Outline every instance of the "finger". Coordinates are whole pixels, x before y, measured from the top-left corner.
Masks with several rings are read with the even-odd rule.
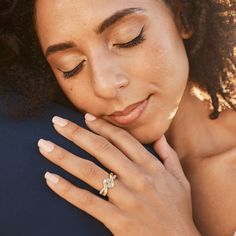
[[[103,137],[93,133],[90,131],[83,128],[68,120],[63,119],[59,117],[54,117],[53,120],[55,130],[66,138],[70,140],[93,156],[106,167],[113,172],[118,175],[120,179],[130,180],[131,176],[134,176],[134,174],[138,174],[135,165],[119,150],[107,140]]]
[[[154,149],[160,157],[167,171],[168,171],[179,180],[181,180],[181,182],[185,182],[186,178],[181,165],[177,154],[171,147],[168,143],[164,135],[156,141],[154,145]]]
[[[129,159],[143,167],[146,164],[150,164],[150,161],[155,161],[156,163],[156,157],[154,156],[144,148],[142,144],[129,133],[125,130],[115,126],[111,124],[103,119],[100,119],[95,117],[90,114],[86,114],[85,117],[87,126],[92,130],[98,134],[104,137],[108,140],[124,153]]]
[[[111,219],[115,216],[120,214],[119,209],[109,202],[97,196],[86,190],[77,187],[72,184],[68,181],[58,175],[47,172],[45,175],[47,185],[56,193],[61,197],[75,206],[86,212],[104,224],[109,228],[113,228],[113,221]]]
[[[38,143],[40,153],[49,160],[62,168],[76,177],[80,179],[99,191],[103,188],[103,180],[109,177],[109,174],[104,170],[92,162],[78,157],[57,145],[49,141],[41,139]],[[110,201],[116,204],[118,203],[122,204],[123,201],[125,201],[124,196],[128,196],[129,194],[127,190],[119,180],[119,177],[115,181],[115,186],[108,191],[108,196]]]

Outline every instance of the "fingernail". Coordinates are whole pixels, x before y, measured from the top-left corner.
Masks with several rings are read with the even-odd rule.
[[[86,113],[85,118],[87,121],[93,121],[97,119],[96,117],[89,113]]]
[[[54,184],[57,184],[59,180],[59,179],[56,175],[49,172],[46,172],[44,176],[45,178],[45,179]]]
[[[45,139],[40,139],[38,142],[38,144],[39,148],[40,148],[45,151],[48,152],[52,152],[54,148],[54,144],[52,142],[44,140]]]
[[[233,235],[234,236],[236,236],[236,230]]]
[[[52,120],[52,122],[60,127],[62,127],[62,128],[66,126],[68,123],[68,121],[67,120],[57,116],[54,116]]]

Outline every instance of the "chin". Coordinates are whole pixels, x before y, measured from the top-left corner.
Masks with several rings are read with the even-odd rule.
[[[127,130],[130,134],[136,138],[140,143],[145,144],[149,144],[153,143],[158,140],[161,136],[165,134],[169,127],[171,123],[171,121],[167,122],[162,120],[162,122],[157,120],[154,122],[149,122],[148,124],[141,126],[137,127],[134,129]],[[160,125],[161,124],[163,125]]]
[[[153,143],[161,137],[163,135],[154,135],[152,136],[148,135],[150,136],[145,136],[135,137],[140,143],[145,144],[151,144]]]
[[[153,132],[148,132],[145,130],[143,131],[135,131],[131,132],[130,130],[130,134],[136,138],[140,143],[145,144],[149,144],[153,143],[161,137],[164,133],[164,131],[158,130],[155,132],[151,131]]]

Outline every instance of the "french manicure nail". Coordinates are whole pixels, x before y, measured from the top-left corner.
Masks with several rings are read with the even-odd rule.
[[[44,140],[45,139],[40,139],[38,142],[38,144],[39,148],[40,148],[45,151],[48,152],[52,152],[54,148],[54,144],[52,142]]]
[[[85,119],[88,121],[93,121],[97,119],[96,117],[89,113],[88,112],[85,116]]]
[[[58,183],[59,179],[56,175],[49,172],[46,172],[44,176],[45,178],[45,179],[54,184]]]
[[[60,127],[62,127],[62,128],[66,126],[68,123],[68,121],[67,120],[57,116],[54,116],[52,120],[52,122]]]

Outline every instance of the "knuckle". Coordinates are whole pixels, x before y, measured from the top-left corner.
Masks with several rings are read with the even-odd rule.
[[[131,209],[135,209],[135,210],[139,209],[139,207],[143,204],[140,204],[139,197],[138,199],[135,195],[131,194],[133,195],[130,194],[130,195],[126,197],[126,201],[125,205],[126,204],[125,206],[129,207]]]
[[[131,136],[130,135],[126,130],[121,129],[116,129],[115,132],[115,134],[119,137],[123,139],[126,139]]]
[[[104,122],[102,122],[100,123],[98,128],[100,129],[98,130],[109,130],[109,129],[106,123]]]
[[[66,152],[62,150],[58,150],[58,151],[55,156],[57,161],[59,162],[59,163],[64,161],[66,157]]]
[[[97,145],[96,145],[100,151],[104,152],[112,150],[113,146],[112,145],[109,141],[102,137],[100,137],[96,138],[96,141],[95,141]]]
[[[73,190],[73,186],[71,184],[67,183],[63,183],[61,186],[61,195],[65,197],[69,196],[69,194],[70,196]]]
[[[91,162],[88,161],[81,169],[82,174],[87,177],[94,177],[98,175],[98,169],[96,165]]]
[[[81,193],[79,195],[80,203],[86,205],[91,205],[93,202],[93,198],[92,196],[89,192],[85,191],[81,191]]]
[[[166,176],[167,172],[168,173],[167,169],[163,166],[159,166],[161,167],[157,170],[159,171],[157,172],[159,177],[163,177]]]
[[[79,126],[75,126],[77,127],[73,128],[72,132],[71,130],[71,135],[72,141],[77,137],[80,132],[81,134],[81,128]]]
[[[153,173],[155,174],[161,172],[162,172],[163,167],[161,163],[158,159],[154,158],[150,158],[152,159],[148,159],[145,164],[146,164],[147,168]]]
[[[146,174],[142,175],[139,178],[139,189],[143,191],[145,191],[150,190],[153,186],[154,188],[154,181],[152,177]]]

